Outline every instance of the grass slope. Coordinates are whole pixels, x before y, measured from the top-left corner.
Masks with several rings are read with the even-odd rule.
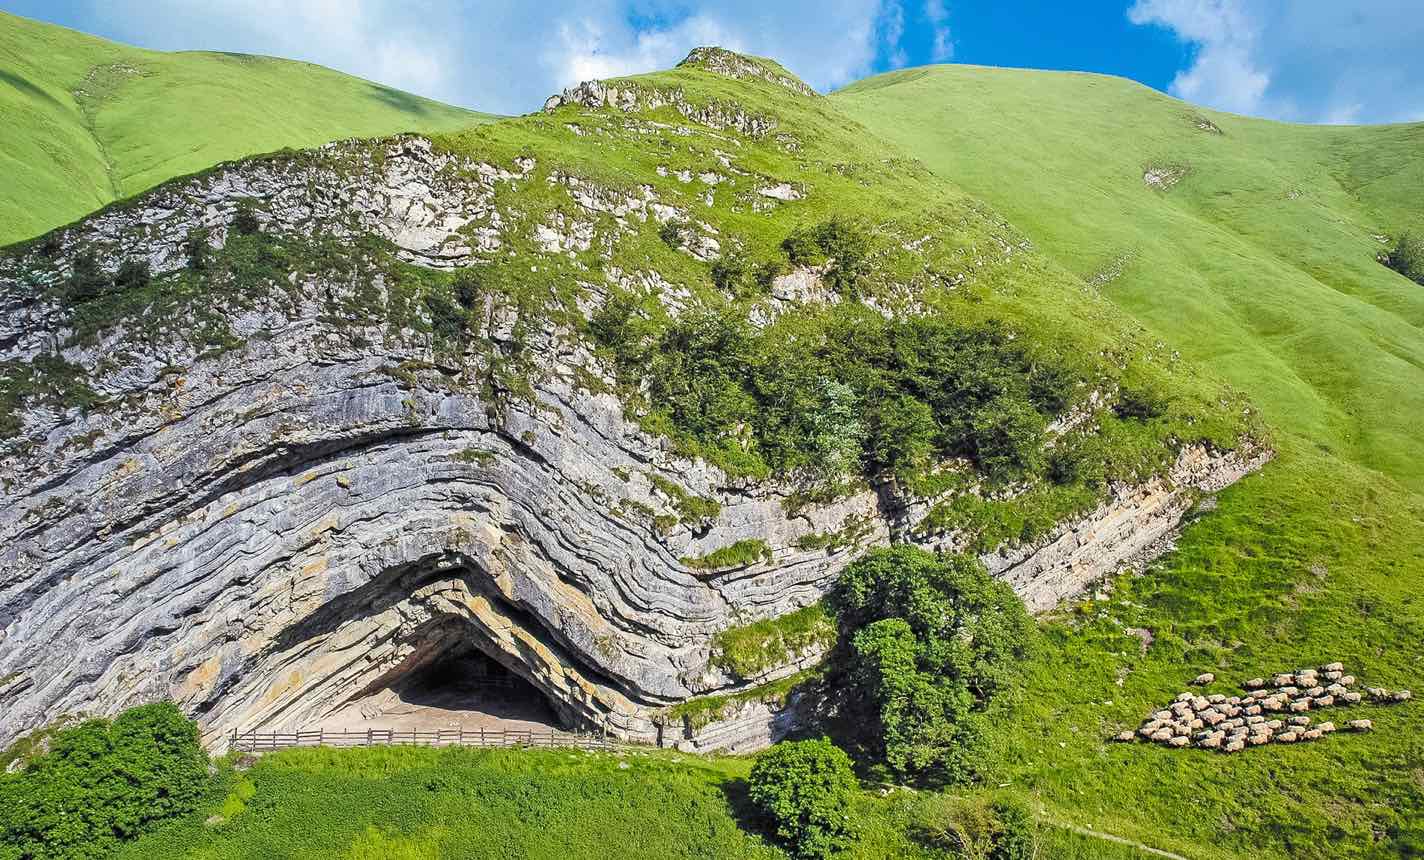
[[[287,147],[311,147],[337,138],[386,135],[397,132],[450,130],[489,120],[490,116],[451,107],[311,64],[257,56],[193,52],[167,53],[138,49],[0,12],[0,171],[4,178],[0,204],[0,245],[31,237],[171,178],[200,170],[222,161]]]
[[[1376,719],[1376,734],[1228,757],[1102,743],[1104,736],[1134,723],[1199,671],[1211,669],[1226,681],[1341,658],[1368,683],[1418,687],[1424,659],[1424,605],[1418,596],[1424,558],[1424,434],[1424,290],[1376,263],[1380,235],[1420,228],[1424,213],[1424,125],[1354,128],[1290,126],[1201,110],[1126,81],[1095,76],[936,66],[890,74],[856,84],[832,97],[837,106],[999,210],[1045,253],[1144,322],[1173,348],[1244,390],[1273,428],[1281,456],[1263,472],[1222,494],[1219,509],[1192,524],[1174,556],[1045,626],[1046,645],[1020,715],[1000,728],[1006,780],[1033,792],[1048,817],[1123,835],[1191,857],[1333,857],[1416,856],[1424,847],[1424,713],[1416,706],[1395,710],[1356,708],[1350,715]],[[1173,170],[1181,180],[1164,190],[1143,182],[1148,168]],[[1143,653],[1128,627],[1151,628],[1157,640]]]
[[[241,860],[245,858],[346,858],[352,860],[425,860],[429,858],[524,858],[528,860],[673,860],[677,858],[786,858],[747,815],[746,778],[751,766],[747,759],[696,757],[667,752],[641,752],[623,755],[569,751],[503,751],[396,747],[365,750],[297,750],[267,755],[249,771],[240,774],[225,768],[217,791],[205,808],[125,847],[115,860]],[[922,847],[907,835],[910,822],[923,814],[926,797],[898,791],[885,798],[868,791],[859,798],[852,815],[862,838],[843,856],[848,860],[943,857]],[[1042,856],[1126,860],[1148,856],[1126,848],[1050,827],[1042,833]]]

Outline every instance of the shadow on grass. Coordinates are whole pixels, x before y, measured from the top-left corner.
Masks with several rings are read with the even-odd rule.
[[[7,70],[0,69],[0,80],[9,84],[22,93],[30,97],[44,100],[56,106],[61,106],[60,102],[45,90],[32,83],[26,78]]]
[[[748,780],[741,778],[736,778],[721,783],[720,788],[726,800],[733,819],[743,832],[756,836],[771,845],[778,845],[774,830],[769,826],[769,822],[761,815],[750,798],[750,786]]]
[[[369,96],[374,99],[382,102],[400,112],[416,116],[424,116],[430,113],[429,104],[423,99],[412,94],[377,84],[371,84]]]

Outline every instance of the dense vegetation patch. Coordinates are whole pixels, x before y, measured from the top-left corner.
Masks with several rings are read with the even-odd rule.
[[[59,732],[50,739],[49,751],[36,757],[17,773],[0,775],[0,858],[7,860],[47,860],[53,858],[95,858],[107,856],[125,842],[155,828],[160,822],[194,811],[209,789],[206,757],[199,743],[196,726],[168,702],[133,708],[110,722],[96,719]]]
[[[1039,469],[1047,424],[1072,400],[1077,379],[1050,359],[1032,357],[1004,325],[963,325],[941,316],[888,319],[858,302],[797,309],[758,329],[735,306],[690,311],[659,330],[632,301],[614,299],[592,318],[590,332],[611,355],[620,379],[631,388],[645,391],[649,409],[674,437],[738,473],[790,475],[814,484],[834,486],[865,471],[908,476],[945,457],[965,457],[991,478],[1005,481]]]

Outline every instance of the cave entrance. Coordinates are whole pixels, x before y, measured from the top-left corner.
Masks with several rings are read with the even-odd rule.
[[[320,728],[330,731],[380,729],[432,731],[458,729],[468,731],[546,731],[559,728],[561,723],[543,692],[473,646],[446,651],[398,670],[391,679],[322,720]]]

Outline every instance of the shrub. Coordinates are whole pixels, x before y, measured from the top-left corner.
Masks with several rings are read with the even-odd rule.
[[[837,292],[847,296],[855,296],[860,279],[867,269],[870,242],[863,226],[856,222],[838,218],[834,218],[812,228],[798,227],[782,242],[782,248],[793,266],[813,266],[830,260],[834,262],[824,275],[826,282]]]
[[[1070,402],[1076,381],[1072,374],[1062,365],[1057,363],[1041,363],[1035,365],[1029,373],[1028,384],[1028,397],[1038,411],[1045,414],[1056,414],[1062,412]]]
[[[848,845],[853,832],[849,812],[857,785],[848,755],[825,739],[779,743],[757,757],[750,774],[750,797],[757,809],[774,824],[776,836],[783,841],[794,856],[802,858],[823,858]]]
[[[183,247],[189,270],[204,271],[207,267],[212,247],[208,243],[210,232],[207,228],[197,228],[188,232]]]
[[[1118,402],[1113,409],[1120,418],[1144,421],[1157,418],[1166,414],[1168,407],[1168,400],[1162,392],[1151,386],[1123,387],[1120,392]]]
[[[475,270],[467,268],[461,270],[455,277],[453,285],[453,291],[456,302],[463,308],[468,311],[475,309],[481,302],[484,291],[479,275]]]
[[[208,789],[207,759],[200,746],[196,726],[168,702],[132,708],[113,721],[93,720],[55,734],[49,751],[15,774],[0,775],[0,844],[16,858],[94,858],[111,854],[122,841],[132,839],[161,821],[193,811]]]
[[[468,321],[466,314],[446,297],[437,293],[427,293],[424,297],[423,301],[431,318],[432,329],[437,339],[449,341],[457,340],[465,333]]]
[[[764,292],[769,292],[773,286],[776,279],[786,273],[786,265],[779,260],[770,260],[757,265],[755,272],[755,280],[758,287]]]
[[[112,287],[113,281],[100,267],[96,257],[91,251],[77,256],[73,263],[71,273],[66,285],[65,295],[71,302],[78,303],[90,301],[99,297]]]
[[[687,225],[680,221],[674,219],[663,223],[659,229],[659,237],[664,244],[675,250],[681,249],[683,242],[683,234]]]
[[[63,250],[63,245],[60,231],[55,231],[46,235],[39,247],[39,251],[42,257],[46,259],[54,259],[58,257]]]
[[[987,475],[993,478],[1006,480],[1014,476],[1034,469],[1040,461],[1040,449],[1046,425],[1042,416],[1024,401],[1005,397],[995,400],[974,412],[971,425],[970,443],[974,460]]]
[[[875,400],[868,409],[868,456],[877,467],[904,474],[920,469],[927,465],[934,455],[939,431],[933,411],[928,404],[908,395],[901,394]]]
[[[983,797],[962,797],[940,795],[927,799],[918,812],[913,830],[918,841],[964,860],[1031,860],[1036,850],[1036,833],[1033,818],[1026,805],[1015,799],[999,799],[992,802]]]
[[[718,289],[739,296],[745,294],[751,286],[751,267],[744,257],[735,253],[726,253],[713,264],[711,270],[711,278]]]
[[[804,227],[797,227],[783,241],[781,246],[793,266],[811,266],[821,263],[824,258],[815,234],[811,229]]]
[[[1424,285],[1424,239],[1412,233],[1404,233],[1399,238],[1385,260],[1386,265],[1415,282]]]
[[[238,203],[232,225],[234,230],[240,235],[252,235],[260,232],[260,224],[254,210],[252,202],[248,200],[243,200]]]
[[[149,285],[152,279],[150,264],[145,258],[140,260],[126,260],[120,266],[114,280],[115,287],[120,290],[140,289]]]
[[[936,783],[959,783],[977,774],[981,713],[990,701],[1017,683],[1019,666],[1027,654],[1032,628],[1026,608],[1006,583],[992,578],[975,558],[955,555],[934,555],[915,547],[906,545],[871,551],[845,570],[828,600],[836,615],[842,644],[836,656],[852,724],[862,727],[862,741],[897,774]]]
[[[821,224],[815,229],[815,239],[822,253],[835,261],[825,276],[827,282],[836,292],[849,297],[856,295],[860,278],[865,274],[868,266],[869,239],[862,225],[849,221],[837,218]]]
[[[988,860],[1031,860],[1036,854],[1037,841],[1036,826],[1031,812],[1024,802],[1014,799],[1001,799],[994,802],[991,807],[997,823],[993,847]]]

